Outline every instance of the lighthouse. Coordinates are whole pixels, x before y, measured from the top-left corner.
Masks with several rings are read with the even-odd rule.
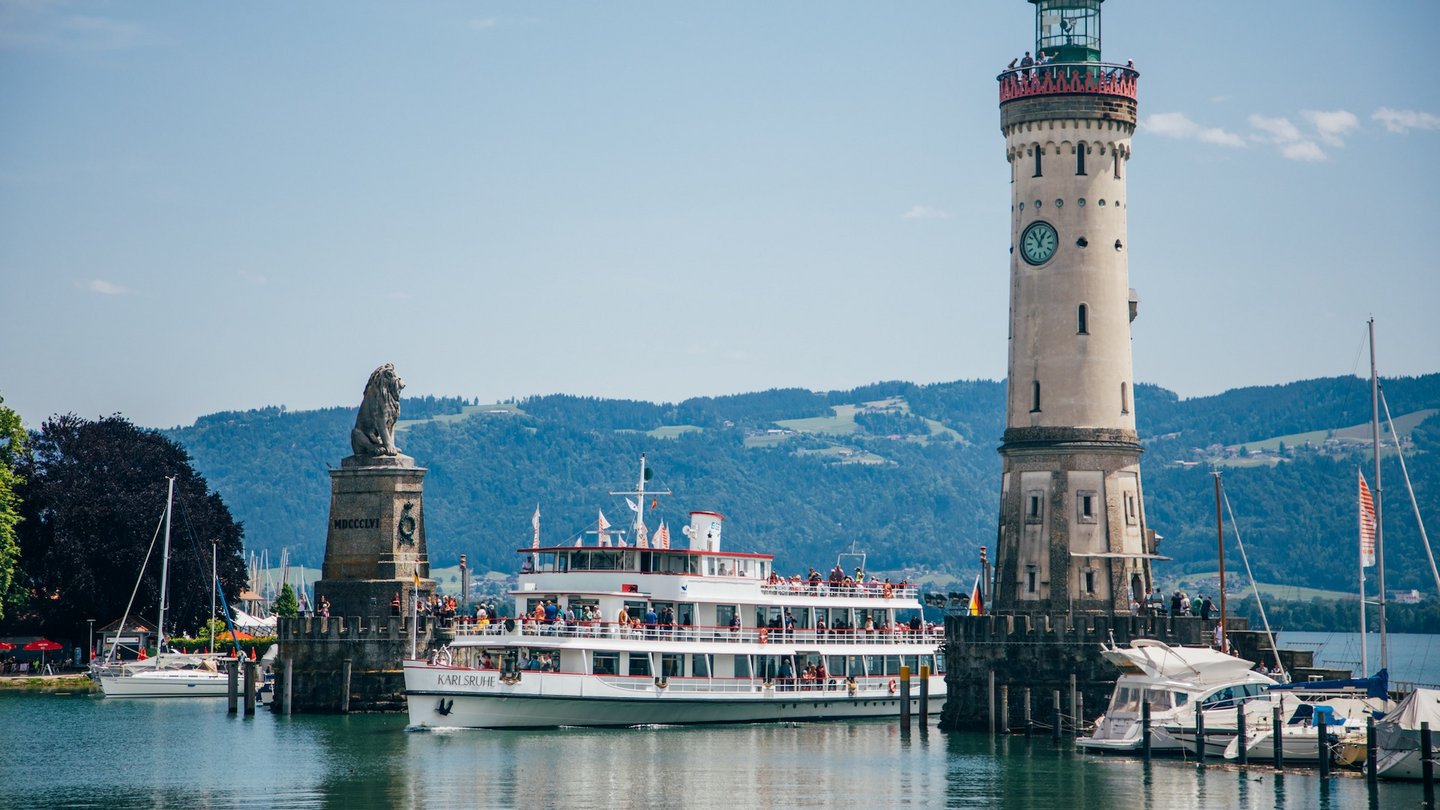
[[[1128,280],[1126,179],[1136,121],[1138,73],[1132,64],[1105,63],[1101,57],[1101,6],[1105,0],[1029,0],[1035,10],[1034,65],[1021,64],[998,75],[1001,125],[1010,172],[1010,288],[1007,419],[1002,444],[1002,487],[992,605],[997,612],[1061,614],[1067,612],[1124,613],[1152,587],[1150,560],[1155,559],[1156,536],[1146,525],[1139,461],[1143,449],[1136,430],[1131,344],[1138,299]]]

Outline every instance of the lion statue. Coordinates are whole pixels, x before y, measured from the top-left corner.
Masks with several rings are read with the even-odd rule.
[[[404,381],[396,373],[393,363],[385,363],[372,373],[365,387],[363,398],[351,436],[352,450],[356,456],[397,456],[400,450],[395,445],[393,431],[400,412],[400,393],[404,387]]]

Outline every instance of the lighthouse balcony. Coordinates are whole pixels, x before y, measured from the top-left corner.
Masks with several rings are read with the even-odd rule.
[[[1035,67],[1022,67],[1004,71],[998,77],[1001,104],[1018,99],[1035,97],[1061,95],[1087,95],[1120,97],[1135,103],[1139,73],[1131,66],[1096,62],[1080,62],[1062,63],[1057,62]]]

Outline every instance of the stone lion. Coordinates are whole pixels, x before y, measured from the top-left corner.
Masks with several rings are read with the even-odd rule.
[[[351,437],[352,449],[356,456],[396,456],[400,451],[395,445],[393,431],[400,412],[400,394],[405,382],[397,375],[393,364],[387,363],[375,369],[368,380]]]

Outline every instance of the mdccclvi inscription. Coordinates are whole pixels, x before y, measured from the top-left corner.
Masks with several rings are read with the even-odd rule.
[[[334,529],[340,530],[361,529],[369,529],[378,528],[380,524],[379,518],[337,518],[332,521]]]

